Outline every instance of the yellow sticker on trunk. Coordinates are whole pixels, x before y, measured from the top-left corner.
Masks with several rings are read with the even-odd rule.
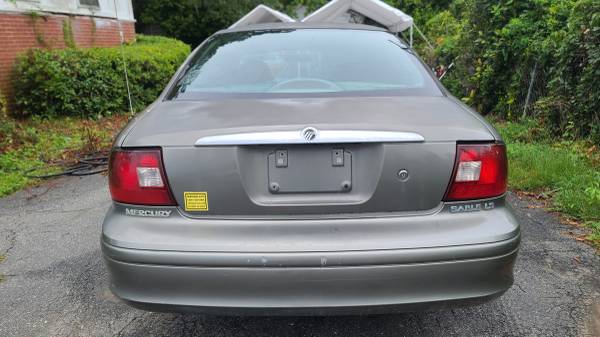
[[[185,204],[184,207],[185,211],[208,211],[208,197],[207,192],[184,192],[184,200]]]

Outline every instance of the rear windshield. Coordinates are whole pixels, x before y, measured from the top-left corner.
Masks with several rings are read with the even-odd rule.
[[[398,38],[391,34],[379,31],[320,29],[302,29],[298,30],[256,31],[227,33],[214,36],[191,59],[184,74],[175,85],[170,93],[170,98],[191,98],[195,96],[222,94],[264,94],[268,95],[379,92],[388,92],[396,94],[439,96],[440,92],[422,64]]]

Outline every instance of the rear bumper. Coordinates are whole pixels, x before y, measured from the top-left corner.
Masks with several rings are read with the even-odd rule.
[[[254,265],[256,254],[226,253],[227,257],[201,253],[167,252],[118,248],[103,241],[103,250],[111,278],[111,290],[119,297],[134,306],[153,311],[189,311],[218,314],[307,314],[312,315],[333,314],[374,313],[419,310],[459,303],[478,303],[500,295],[513,284],[513,265],[517,254],[520,236],[491,244],[412,250],[349,252],[334,252],[311,254],[263,254],[260,259],[266,267]],[[439,256],[440,250],[451,249],[459,256],[481,256],[476,258],[453,259],[442,261],[432,261],[433,257]]]
[[[174,207],[167,217],[148,217],[132,216],[128,209],[141,207],[116,204],[109,210],[103,225],[102,248],[111,278],[111,289],[119,297],[135,306],[155,311],[192,311],[220,314],[360,314],[419,310],[441,305],[478,302],[500,295],[510,287],[513,281],[513,267],[520,241],[520,228],[504,197],[482,201],[444,204],[437,209],[417,214],[385,214],[366,216],[345,215],[286,218],[279,217],[238,219],[232,218],[188,218]],[[164,208],[147,208],[148,212]]]

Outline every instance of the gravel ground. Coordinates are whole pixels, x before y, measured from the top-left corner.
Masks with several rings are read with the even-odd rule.
[[[107,289],[108,282],[99,247],[100,227],[103,216],[110,203],[104,176],[65,178],[0,200],[0,254],[6,257],[0,264],[0,272],[4,280],[0,282],[0,336],[286,336],[570,336],[600,336],[600,259],[592,248],[572,238],[580,234],[576,228],[560,224],[556,218],[528,200],[509,196],[523,227],[523,242],[516,269],[516,284],[500,299],[477,307],[459,308],[448,311],[360,317],[217,317],[188,314],[163,314],[138,311],[119,302]]]

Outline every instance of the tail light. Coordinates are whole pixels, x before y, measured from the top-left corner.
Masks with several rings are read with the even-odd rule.
[[[176,204],[170,192],[166,178],[160,149],[145,149],[141,150],[117,150],[112,152],[109,167],[109,183],[111,195],[114,201],[130,204],[161,206],[172,206]]]
[[[477,199],[481,199],[499,196],[505,193],[507,188],[507,161],[505,144],[457,144],[457,150],[456,159],[453,177],[444,199],[446,201],[453,201]]]

